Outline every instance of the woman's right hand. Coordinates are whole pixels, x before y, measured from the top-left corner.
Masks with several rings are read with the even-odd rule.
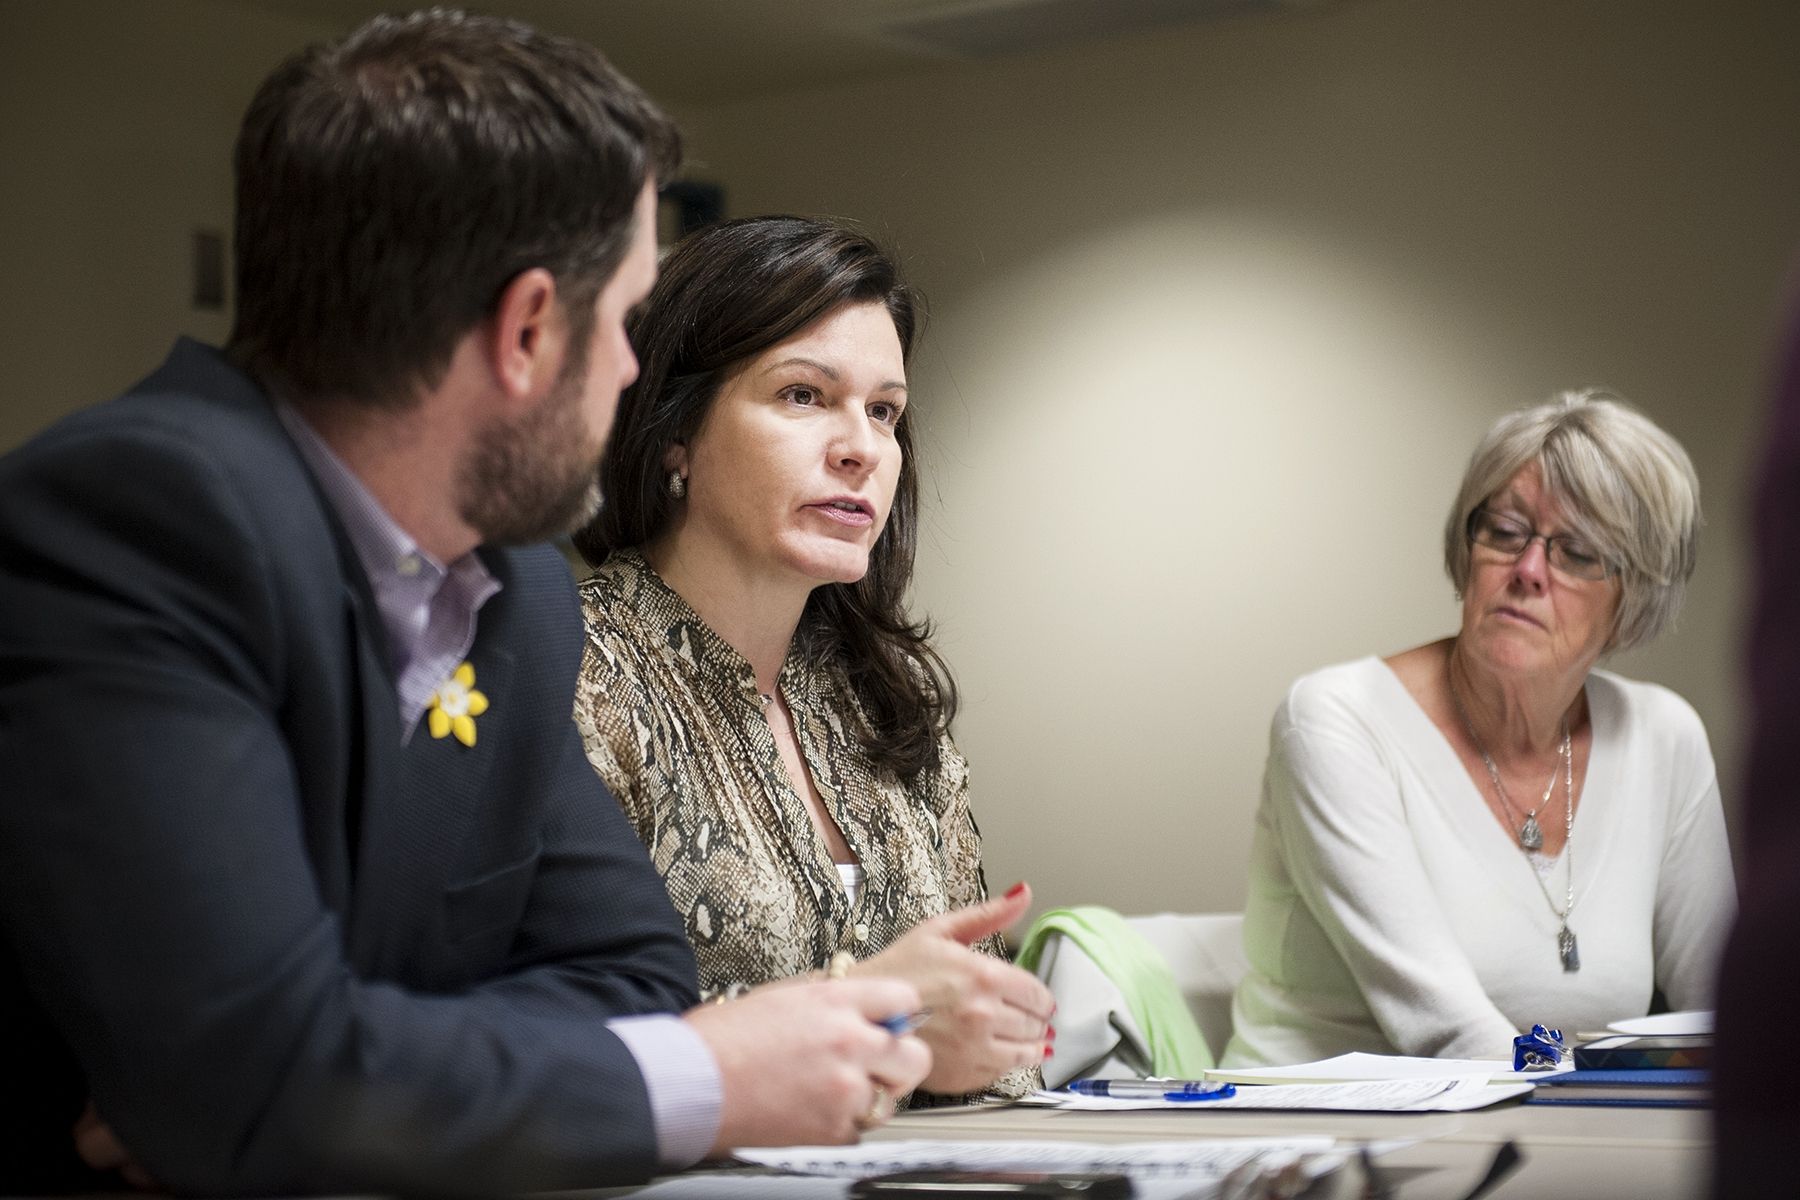
[[[938,1094],[958,1094],[984,1088],[1012,1069],[1040,1064],[1054,1035],[1049,1024],[1055,1008],[1051,992],[1031,974],[993,956],[973,949],[972,945],[1018,921],[1030,907],[1030,889],[1021,882],[1003,896],[923,921],[882,952],[851,967],[852,976],[894,976],[914,985],[932,1016],[915,1034],[931,1048],[933,1067],[919,1087]]]

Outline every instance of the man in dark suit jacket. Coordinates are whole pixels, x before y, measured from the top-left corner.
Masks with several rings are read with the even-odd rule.
[[[673,1017],[696,1000],[693,956],[641,845],[586,762],[570,714],[582,629],[566,564],[539,540],[592,514],[596,465],[621,389],[636,373],[622,320],[654,279],[654,181],[675,169],[678,141],[666,118],[589,48],[505,22],[440,13],[375,21],[339,44],[305,51],[273,74],[250,107],[237,148],[239,311],[225,354],[187,341],[126,397],[69,418],[0,462],[0,1005],[6,1033],[0,1191],[107,1186],[105,1168],[193,1193],[582,1186],[643,1177],[740,1143],[849,1139],[925,1073],[929,1053],[872,1022],[918,1002],[904,984],[840,982],[785,987]]]

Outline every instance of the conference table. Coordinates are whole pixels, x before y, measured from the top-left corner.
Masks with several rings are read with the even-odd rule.
[[[1193,1139],[1330,1137],[1351,1154],[1347,1166],[1308,1194],[1308,1200],[1464,1200],[1487,1172],[1501,1146],[1511,1141],[1523,1159],[1483,1200],[1703,1200],[1709,1190],[1711,1113],[1702,1109],[1525,1104],[1517,1099],[1470,1112],[1377,1113],[1183,1109],[1175,1110],[1086,1111],[1007,1105],[931,1109],[902,1113],[864,1137],[865,1144],[906,1141],[1149,1143]],[[667,1177],[646,1188],[580,1194],[578,1200],[601,1196],[641,1196],[649,1200],[790,1200],[790,1196],[842,1198],[849,1184],[787,1179],[792,1189],[761,1171],[714,1169]],[[1353,1151],[1362,1143],[1375,1149],[1376,1187],[1367,1185]]]
[[[1357,1113],[1164,1110],[1120,1112],[1084,1112],[1011,1106],[902,1113],[867,1140],[943,1139],[988,1141],[1022,1139],[1111,1142],[1165,1141],[1192,1138],[1330,1136],[1342,1142],[1409,1143],[1379,1155],[1375,1164],[1397,1200],[1461,1200],[1485,1173],[1499,1146],[1511,1139],[1523,1154],[1523,1162],[1490,1196],[1537,1200],[1689,1200],[1707,1195],[1711,1113],[1694,1109],[1529,1105],[1515,1100],[1482,1110],[1459,1113]],[[1365,1194],[1359,1180],[1350,1195]]]

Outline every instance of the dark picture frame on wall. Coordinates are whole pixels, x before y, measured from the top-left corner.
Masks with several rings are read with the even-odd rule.
[[[695,230],[724,219],[724,188],[720,185],[701,181],[679,180],[662,185],[659,194],[658,219],[658,245],[669,246]]]

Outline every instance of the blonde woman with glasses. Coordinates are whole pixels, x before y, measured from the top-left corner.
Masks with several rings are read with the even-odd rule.
[[[1649,1011],[1658,992],[1671,1008],[1709,1007],[1716,950],[1732,915],[1734,888],[1714,764],[1699,716],[1674,692],[1597,669],[1604,656],[1646,643],[1674,619],[1695,562],[1699,486],[1687,454],[1675,440],[1615,396],[1582,391],[1503,417],[1475,450],[1445,528],[1445,563],[1463,608],[1457,635],[1396,654],[1330,667],[1299,679],[1276,712],[1255,834],[1244,938],[1251,968],[1234,997],[1234,1037],[1223,1060],[1230,1065],[1297,1063],[1354,1051],[1457,1057],[1502,1056],[1533,1022],[1582,1031]]]

